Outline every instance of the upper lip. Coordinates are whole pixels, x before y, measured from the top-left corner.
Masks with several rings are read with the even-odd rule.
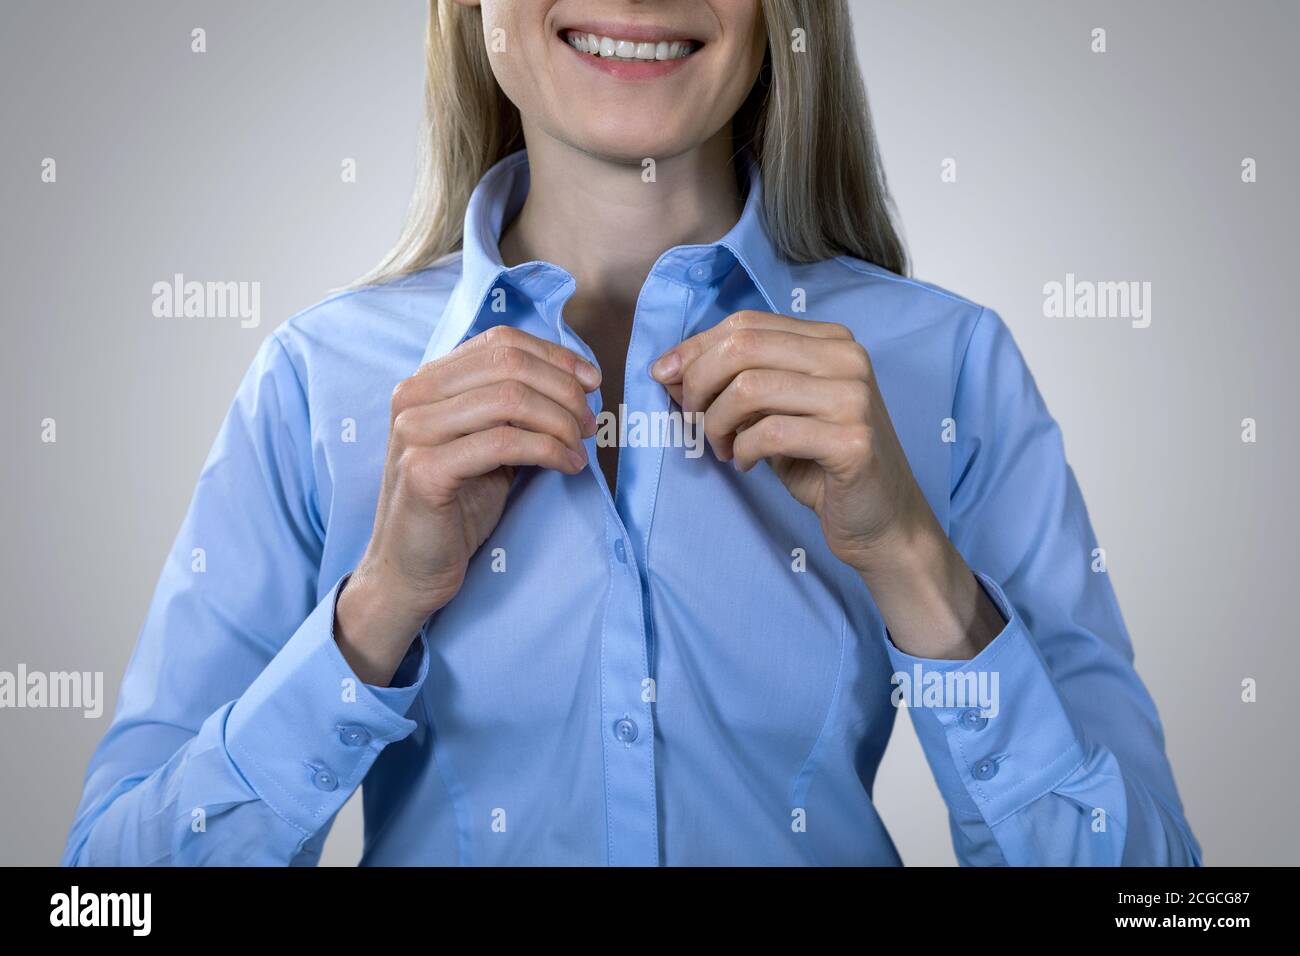
[[[587,22],[567,24],[559,27],[559,33],[576,32],[626,41],[654,43],[689,40],[698,45],[702,42],[679,29],[645,24],[587,21]]]

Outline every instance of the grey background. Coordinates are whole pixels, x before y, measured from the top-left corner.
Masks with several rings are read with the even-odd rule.
[[[1211,864],[1297,863],[1295,710],[1288,693],[1300,665],[1295,614],[1297,571],[1295,304],[1300,13],[1295,2],[946,2],[853,0],[859,54],[917,275],[999,310],[1013,330],[1063,431],[1136,646],[1138,669],[1156,697],[1188,816]],[[0,509],[0,670],[103,670],[109,705],[99,721],[61,710],[0,710],[0,864],[44,864],[58,860],[93,745],[107,728],[115,692],[158,574],[218,425],[259,342],[278,323],[368,269],[394,240],[412,182],[415,127],[421,106],[424,5],[419,2],[91,2],[4,0],[0,20],[0,408]],[[880,769],[875,797],[908,864],[953,863],[944,809],[905,716]],[[1085,279],[1151,281],[1154,320],[1142,331],[1119,319],[1044,319],[1041,287],[1070,271]],[[198,280],[261,281],[262,326],[243,330],[236,319],[154,319],[151,286],[178,271]],[[361,852],[358,799],[339,816],[325,862],[352,864]],[[1258,444],[1240,442],[1241,418],[1258,419]],[[1107,29],[1109,52],[1089,52],[1091,28]],[[191,28],[207,29],[208,53],[190,53]],[[1240,161],[1258,160],[1259,182],[1241,183]],[[42,158],[57,159],[58,183],[40,182]],[[40,421],[57,419],[58,443],[40,442]],[[940,162],[957,159],[958,182],[940,182]],[[1240,701],[1245,677],[1259,681],[1258,703]],[[356,158],[358,182],[340,182],[341,161]]]

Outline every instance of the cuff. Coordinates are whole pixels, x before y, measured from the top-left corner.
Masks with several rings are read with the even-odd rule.
[[[365,684],[350,668],[336,645],[333,627],[340,582],[336,584],[230,710],[224,743],[231,759],[257,794],[281,817],[310,836],[330,821],[358,786],[384,747],[409,735],[417,725],[405,715],[419,693],[427,674],[429,657],[424,630],[418,634],[394,678],[394,686],[380,688]]]
[[[984,574],[975,574],[1007,623],[1001,633],[975,657],[967,661],[935,660],[913,657],[886,641],[893,669],[894,703],[908,705],[921,743],[946,800],[963,790],[991,827],[1057,787],[1079,767],[1085,756],[1081,739],[1039,651],[1022,620],[999,586]]]

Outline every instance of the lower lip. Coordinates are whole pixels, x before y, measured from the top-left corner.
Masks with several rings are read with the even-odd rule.
[[[669,60],[627,60],[593,55],[579,51],[561,36],[557,34],[555,39],[572,54],[594,69],[616,78],[626,80],[648,80],[663,77],[682,67],[699,53],[698,49],[688,56]]]

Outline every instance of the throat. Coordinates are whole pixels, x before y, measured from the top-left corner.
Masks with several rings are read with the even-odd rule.
[[[601,370],[602,378],[600,389],[602,413],[618,414],[619,406],[625,401],[625,373],[633,319],[633,309],[626,304],[596,307],[592,304],[571,299],[565,308],[565,322],[591,349]],[[616,442],[603,442],[597,434],[597,460],[612,495],[616,494],[619,448]]]
[[[596,357],[602,372],[601,394],[602,411],[618,415],[619,406],[624,402],[625,375],[627,351],[630,337],[630,318],[625,326],[619,322],[618,327],[605,330],[593,341],[591,337],[584,336]],[[597,448],[597,459],[611,494],[617,494],[617,477],[619,450],[617,442],[601,442],[598,435]]]

